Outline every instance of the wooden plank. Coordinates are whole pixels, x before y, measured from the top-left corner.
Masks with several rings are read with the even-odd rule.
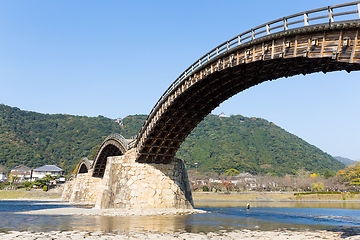
[[[324,50],[326,43],[326,31],[324,31],[324,33],[322,41],[321,50],[320,57],[323,57],[324,55]]]
[[[276,39],[274,42],[274,58],[279,58],[279,54],[282,53],[283,49],[283,39]]]
[[[265,42],[264,45],[264,60],[268,60],[271,59],[272,53],[272,42]]]
[[[282,45],[282,49],[280,53],[279,52],[279,57],[284,57],[285,49],[286,48],[285,43],[285,37],[283,37]],[[286,19],[284,19],[284,22],[286,28]]]
[[[294,42],[294,46],[293,57],[296,57],[297,55],[297,51],[298,39],[297,41],[298,36],[296,34]]]
[[[299,35],[297,41],[297,56],[302,57],[304,56],[304,52],[308,51],[308,48],[310,35],[306,34],[307,35]]]
[[[252,60],[254,63],[255,59],[255,45],[253,45],[252,52]]]
[[[242,51],[238,51],[238,64],[244,64],[245,62],[245,52],[243,49]]]
[[[291,37],[290,37],[285,40],[285,44],[290,46],[286,46],[284,50],[284,58],[290,58],[294,57],[295,46],[295,42],[296,38],[295,36]]]
[[[244,62],[245,64],[248,63],[248,60],[250,52],[248,49],[244,49],[244,55],[245,55],[244,59],[245,61]]]
[[[334,57],[333,55],[333,59],[338,59],[338,53],[340,49],[340,46],[342,38],[342,32],[343,32],[341,29],[338,39],[338,44],[336,49],[333,53]]]
[[[353,46],[352,48],[352,52],[350,58],[350,63],[353,63],[354,61],[354,55],[356,50],[358,46],[358,38],[359,30],[357,30],[356,33]],[[360,5],[359,6],[360,8]]]
[[[312,34],[309,39],[310,41],[310,45],[308,49],[308,57],[314,58],[318,58],[321,57],[322,44],[323,40],[323,33],[314,33],[316,34]],[[315,45],[313,44],[315,41]]]

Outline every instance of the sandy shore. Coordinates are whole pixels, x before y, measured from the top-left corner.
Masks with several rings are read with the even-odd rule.
[[[7,233],[0,233],[0,239],[9,240],[13,239],[40,240],[60,240],[73,239],[102,240],[109,239],[107,240],[124,239],[155,239],[159,240],[176,239],[198,239],[196,240],[205,239],[223,240],[244,239],[272,239],[281,240],[290,239],[294,240],[311,239],[346,239],[351,240],[360,239],[360,231],[350,229],[337,232],[333,231],[291,231],[285,230],[269,231],[237,230],[230,232],[221,231],[219,232],[211,232],[206,234],[202,233],[167,233],[145,232],[116,232],[112,233],[77,231],[66,231],[36,232],[36,233],[24,231],[25,232],[11,231]]]
[[[155,209],[106,209],[84,208],[80,208],[69,206],[67,207],[48,209],[29,211],[18,212],[18,214],[41,215],[78,215],[101,216],[143,216],[166,215],[177,215],[192,214],[205,213],[207,212],[202,210],[196,209],[181,209],[169,208],[163,209],[159,208]]]

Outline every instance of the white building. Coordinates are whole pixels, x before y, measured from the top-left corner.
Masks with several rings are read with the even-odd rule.
[[[218,116],[219,118],[223,118],[227,117],[224,112],[221,112]]]
[[[32,177],[32,181],[36,181],[35,180],[44,178],[47,175],[55,176],[59,175],[63,175],[64,172],[65,171],[60,168],[54,165],[44,165],[44,166],[34,169],[33,170]]]
[[[30,168],[26,166],[21,164],[21,165],[14,167],[11,171],[12,176],[16,177],[16,181],[29,181],[31,178],[31,172],[32,174],[31,168]]]
[[[7,179],[6,178],[6,174],[4,172],[0,172],[0,181]]]

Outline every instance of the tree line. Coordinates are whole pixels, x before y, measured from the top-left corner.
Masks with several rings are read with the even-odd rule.
[[[223,174],[219,176],[213,173],[202,173],[195,170],[190,170],[189,173],[190,185],[193,191],[234,192],[250,191],[305,192],[360,192],[360,161],[353,166],[348,166],[344,169],[332,174],[329,170],[324,171],[324,174],[312,173],[303,168],[298,170],[295,175],[291,175],[287,174],[281,177],[259,174],[255,175],[240,173],[234,169],[229,169]]]

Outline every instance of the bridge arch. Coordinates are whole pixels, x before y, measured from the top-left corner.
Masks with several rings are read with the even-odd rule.
[[[79,164],[77,171],[77,175],[80,174],[84,173],[88,173],[91,168],[92,162],[91,163],[87,157],[83,157],[85,158],[82,158]]]
[[[188,134],[196,127],[199,122],[221,103],[239,92],[265,81],[302,74],[308,74],[318,72],[328,72],[345,70],[349,72],[360,69],[360,1],[325,7],[296,14],[272,21],[245,32],[229,40],[210,51],[192,65],[166,90],[150,113],[139,133],[135,142],[137,162],[158,163],[169,163]],[[326,19],[321,23],[311,25],[312,20]],[[348,16],[348,20],[335,21],[339,16]],[[322,11],[326,14],[319,16]],[[317,14],[313,18],[311,14]]]
[[[114,133],[110,135],[104,140],[100,146],[93,164],[93,172],[92,176],[94,177],[98,177],[102,178],[104,175],[105,170],[107,162],[107,158],[111,156],[119,156],[124,154],[128,149],[128,142],[124,137],[119,134]]]

